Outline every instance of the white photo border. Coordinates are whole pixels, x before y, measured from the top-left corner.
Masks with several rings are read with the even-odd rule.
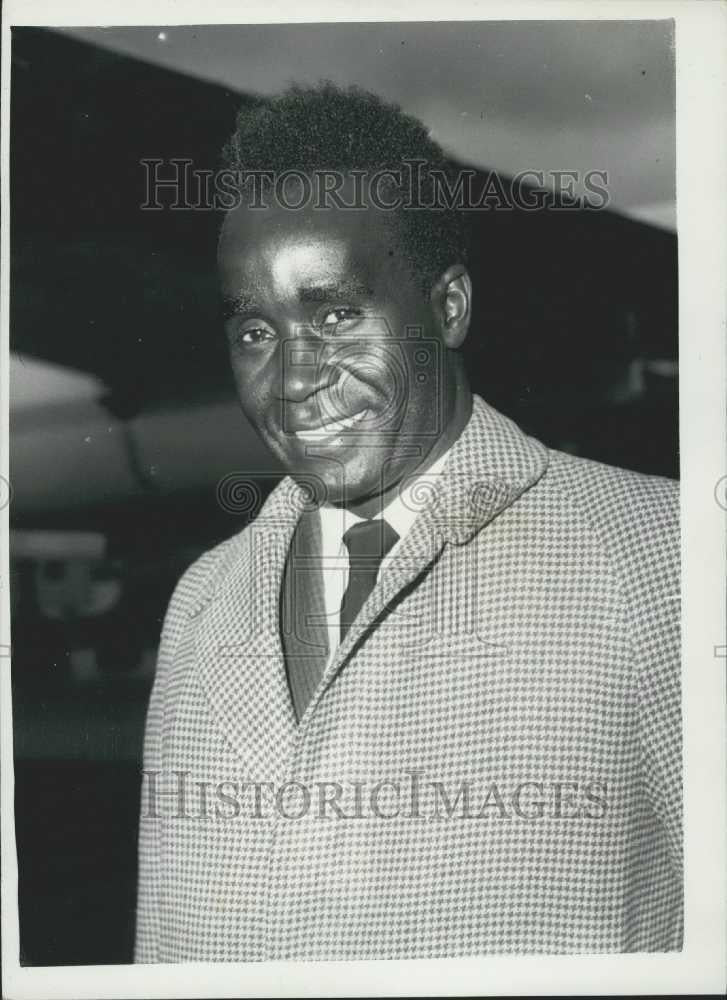
[[[727,6],[715,0],[671,2],[483,2],[460,0],[454,20],[675,20],[677,95],[677,203],[679,266],[680,418],[682,489],[684,763],[685,767],[685,943],[682,953],[554,956],[487,956],[462,959],[357,962],[295,962],[20,968],[13,798],[13,744],[9,663],[8,504],[0,509],[0,711],[2,858],[2,961],[6,998],[261,997],[523,995],[702,993],[724,991],[726,959],[725,776],[725,521],[727,469],[725,442],[725,337],[727,309],[727,132],[723,127],[727,95]],[[11,25],[146,25],[346,21],[441,20],[441,4],[393,0],[355,4],[323,0],[304,6],[281,0],[276,5],[209,0],[204,5],[186,0],[5,0],[2,28],[2,256],[0,364],[0,475],[8,483],[9,223],[9,102]]]

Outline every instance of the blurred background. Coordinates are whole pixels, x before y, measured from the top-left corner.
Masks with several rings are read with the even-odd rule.
[[[141,211],[146,191],[143,158],[186,158],[214,170],[241,101],[323,77],[372,89],[422,118],[456,164],[511,177],[522,170],[608,170],[609,210],[483,212],[469,218],[476,313],[466,357],[474,390],[550,445],[616,465],[677,477],[677,276],[673,30],[670,22],[546,22],[13,29],[11,101],[11,577],[16,803],[22,962],[29,965],[123,963],[132,955],[142,734],[162,616],[177,577],[202,550],[241,529],[255,511],[225,492],[230,474],[255,476],[264,497],[280,474],[236,409],[218,314],[213,260],[220,214],[209,211]]]

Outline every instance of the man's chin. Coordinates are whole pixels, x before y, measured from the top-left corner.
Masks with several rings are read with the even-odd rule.
[[[382,485],[380,477],[374,476],[370,481],[358,479],[346,474],[346,468],[342,465],[335,469],[331,469],[331,463],[322,463],[310,462],[304,467],[298,466],[287,471],[303,487],[314,492],[318,503],[349,506],[361,503],[381,493]]]

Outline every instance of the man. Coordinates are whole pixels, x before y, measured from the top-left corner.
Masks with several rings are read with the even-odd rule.
[[[219,262],[232,367],[242,408],[252,425],[289,472],[245,531],[202,556],[183,576],[169,605],[147,723],[136,956],[138,961],[421,958],[503,953],[665,950],[681,948],[681,898],[678,514],[675,484],[550,451],[470,392],[460,350],[470,324],[472,291],[457,214],[445,208],[411,209],[412,192],[402,192],[405,163],[425,162],[416,196],[433,192],[444,157],[419,123],[367,93],[325,86],[291,92],[241,112],[226,155],[231,170],[270,171],[264,185],[227,212],[220,236]]]

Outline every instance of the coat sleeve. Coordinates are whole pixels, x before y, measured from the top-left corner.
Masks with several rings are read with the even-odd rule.
[[[209,578],[209,568],[218,553],[220,547],[205,554],[185,572],[175,588],[164,619],[154,681],[147,712],[144,741],[138,845],[138,873],[134,962],[139,963],[160,962],[161,913],[163,904],[161,892],[162,856],[161,849],[161,809],[159,793],[165,785],[162,745],[165,722],[171,709],[169,702],[170,677],[174,675],[174,659],[179,640],[192,608],[204,589],[204,581]]]
[[[644,527],[644,537],[649,540],[649,557],[642,560],[642,588],[636,632],[642,761],[653,808],[666,833],[672,864],[677,872],[682,873],[682,723],[681,698],[680,566],[679,493],[674,483],[658,479],[654,485],[656,503],[651,504],[652,516]]]
[[[634,920],[640,911],[644,922],[641,933],[660,950],[668,932],[671,941],[668,950],[682,947],[682,747],[680,601],[681,551],[679,490],[677,482],[573,458],[558,459],[568,478],[568,495],[578,497],[611,565],[611,571],[622,592],[632,656],[631,690],[637,715],[639,766],[635,773],[640,801],[654,820],[647,828],[634,830],[637,850],[658,850],[664,857],[660,883],[644,884],[635,855],[629,862],[635,892],[641,897],[634,909]]]
[[[162,639],[154,684],[147,713],[144,743],[138,847],[138,877],[134,961],[140,963],[150,963],[158,961],[158,946],[160,931],[159,866],[160,865],[158,820],[155,816],[150,798],[150,781],[154,781],[161,770],[161,741],[163,705],[164,665],[161,650],[164,644]]]
[[[570,493],[585,497],[591,525],[603,543],[624,596],[633,651],[634,691],[638,714],[640,759],[644,793],[657,822],[664,833],[671,868],[680,879],[682,868],[682,745],[680,599],[681,565],[679,483],[662,477],[650,476],[572,458],[566,460],[570,478]]]

